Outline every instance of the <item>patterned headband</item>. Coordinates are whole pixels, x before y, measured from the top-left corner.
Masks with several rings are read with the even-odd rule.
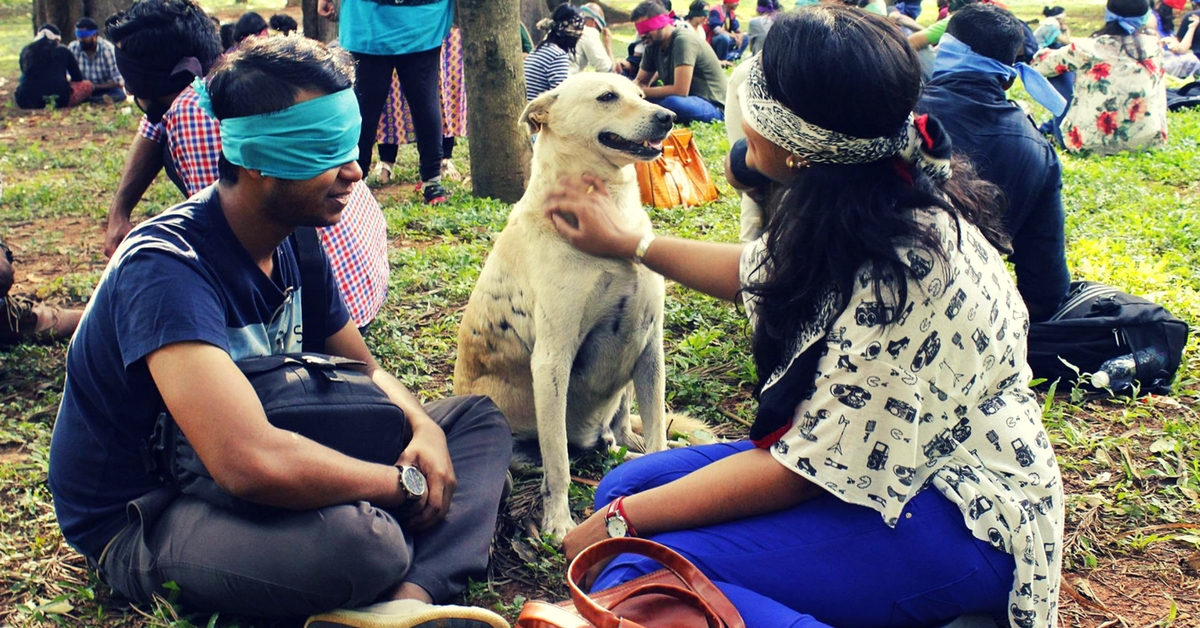
[[[917,167],[936,180],[943,181],[950,176],[950,156],[949,141],[937,123],[926,116],[910,116],[895,132],[881,137],[861,138],[826,129],[805,121],[770,95],[759,54],[748,62],[752,64],[747,80],[738,88],[744,118],[758,134],[787,151],[812,163],[849,164],[869,163],[896,156]]]
[[[557,21],[550,18],[546,18],[538,22],[536,26],[540,29],[563,36],[570,37],[578,37],[582,35],[585,20],[582,15],[575,15],[565,20]]]

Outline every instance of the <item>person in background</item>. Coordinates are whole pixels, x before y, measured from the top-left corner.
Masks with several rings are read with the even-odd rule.
[[[1197,28],[1200,24],[1200,14],[1192,13],[1184,18],[1186,26],[1182,39],[1177,39],[1173,36],[1162,37],[1162,42],[1164,49],[1164,69],[1166,73],[1177,78],[1190,79],[1200,74],[1200,60],[1191,47],[1196,40]]]
[[[779,12],[780,8],[778,0],[757,0],[757,11],[758,15],[749,21],[748,33],[749,43],[748,48],[751,54],[757,54],[761,52],[766,35]]]
[[[539,95],[556,87],[568,77],[570,72],[570,59],[584,31],[584,18],[575,6],[568,4],[561,4],[550,17],[542,20],[537,25],[540,30],[546,31],[544,38],[524,61],[524,72],[527,101],[531,101]]]
[[[452,27],[441,49],[440,93],[443,123],[442,162],[442,178],[454,182],[462,179],[452,161],[452,157],[458,138],[467,136],[467,106],[461,29]],[[392,90],[381,117],[377,139],[380,162],[378,173],[380,183],[385,185],[392,181],[400,144],[416,142],[415,128],[408,105],[404,98],[398,79],[393,78]]]
[[[949,0],[937,0],[937,5],[938,11],[937,20],[945,19],[948,15],[949,11]]]
[[[727,88],[727,77],[713,49],[700,39],[676,27],[671,17],[658,2],[648,1],[637,5],[630,15],[645,49],[635,82],[644,91],[646,98],[674,112],[677,123],[708,122],[724,119],[724,100]],[[661,87],[655,84],[656,79],[662,82]]]
[[[607,73],[612,71],[614,57],[612,47],[612,36],[607,26],[602,7],[595,3],[589,3],[578,8],[584,19],[584,29],[570,58],[570,74],[588,70]]]
[[[298,31],[298,25],[295,19],[286,14],[276,14],[271,16],[268,23],[271,30],[283,36],[288,36]]]
[[[593,177],[563,181],[548,197],[544,213],[568,242],[587,254],[641,262],[650,270],[707,295],[743,302],[753,335],[752,350],[760,379],[757,414],[747,441],[655,452],[619,465],[603,478],[595,494],[595,513],[563,538],[567,558],[610,536],[644,536],[678,551],[715,582],[754,628],[853,626],[912,628],[944,625],[968,612],[1012,627],[1052,628],[1057,620],[1065,509],[1062,482],[1025,355],[1027,313],[999,250],[1005,246],[996,187],[977,178],[965,160],[952,157],[949,142],[935,118],[912,114],[922,89],[916,54],[889,19],[839,4],[824,3],[784,14],[777,19],[740,92],[751,166],[783,185],[764,238],[746,246],[695,241],[627,230],[615,223],[604,185]],[[652,560],[623,555],[603,568],[591,587],[599,592],[660,568]]]
[[[947,15],[926,28],[908,35],[909,42],[915,50],[920,50],[937,45],[941,37],[945,32],[950,16],[960,9],[981,0],[948,0]]]
[[[1044,7],[1042,11],[1044,18],[1034,33],[1039,48],[1049,48],[1056,49],[1071,43],[1069,28],[1066,22],[1066,10],[1060,6]]]
[[[1191,11],[1183,15],[1179,23],[1178,30],[1175,37],[1181,42],[1185,39],[1187,30],[1190,28],[1190,20],[1193,16],[1200,17],[1200,0],[1192,0],[1191,5]],[[1200,55],[1200,39],[1194,38],[1191,45],[1191,51]]]
[[[93,91],[90,99],[92,103],[103,102],[124,102],[127,96],[123,88],[123,81],[116,63],[114,46],[108,40],[99,36],[99,28],[95,21],[87,17],[79,19],[75,25],[76,40],[68,44],[68,48],[75,57],[83,76],[93,84]]]
[[[750,42],[740,30],[740,23],[735,14],[736,10],[739,5],[739,0],[722,0],[721,4],[716,4],[710,9],[706,29],[708,40],[721,63],[729,63],[740,58]]]
[[[22,74],[13,95],[17,106],[24,109],[41,109],[49,105],[59,108],[76,106],[89,99],[93,90],[93,84],[83,76],[76,58],[68,48],[60,44],[61,36],[59,29],[48,22],[39,29],[33,41],[22,49],[19,56],[19,64]]]
[[[131,214],[160,172],[164,170],[184,198],[190,198],[218,181],[222,142],[220,125],[201,104],[199,95],[191,85],[194,79],[205,75],[222,53],[213,23],[204,18],[201,10],[192,0],[140,0],[118,18],[109,19],[108,34],[117,47],[117,58],[130,93],[145,114],[129,152],[122,177],[109,208],[104,254],[112,257],[133,227]],[[341,219],[336,224],[316,229],[331,266],[341,295],[360,333],[365,333],[385,302],[389,274],[386,223],[379,205],[364,182],[354,182]]]
[[[411,113],[419,158],[419,174],[424,202],[431,205],[447,202],[448,194],[441,182],[443,129],[440,87],[441,45],[450,32],[454,11],[454,0],[422,0],[418,2],[393,3],[368,0],[341,0],[338,16],[340,45],[355,56],[357,70],[356,91],[363,122],[359,148],[359,165],[364,173],[369,172],[377,136],[378,124],[391,87],[393,74],[397,76]],[[318,14],[328,17],[335,13],[335,0],[318,0]]]
[[[1110,154],[1127,150],[1155,148],[1166,143],[1168,125],[1162,49],[1157,35],[1146,31],[1149,8],[1147,0],[1108,0],[1105,11],[1106,23],[1088,39],[1074,39],[1070,45],[1057,49],[1042,49],[1031,65],[1044,76],[1054,76],[1069,72],[1075,72],[1074,98],[1061,125],[1065,147],[1072,152],[1087,150],[1100,154]]]
[[[237,22],[233,33],[235,45],[239,45],[249,37],[254,36],[265,36],[269,35],[269,26],[266,20],[259,14],[255,12],[247,12],[241,16]]]
[[[689,5],[689,9],[683,19],[689,26],[694,31],[698,33],[705,33],[704,27],[707,21],[708,15],[708,6],[704,0],[696,0]]]
[[[1007,11],[989,3],[966,6],[953,16],[938,48],[932,79],[926,84],[915,111],[936,117],[951,138],[955,151],[969,157],[981,178],[998,186],[1008,200],[1002,217],[1005,230],[1011,240],[1012,252],[1008,257],[1015,269],[1018,290],[1029,312],[1031,322],[1044,321],[1057,311],[1069,287],[1070,278],[1065,255],[1065,215],[1061,196],[1063,171],[1056,152],[1023,110],[1007,99],[1006,91],[1019,75],[1028,92],[1047,107],[1060,111],[1067,103],[1043,77],[1029,67],[1015,63],[1025,37],[1019,20]]]

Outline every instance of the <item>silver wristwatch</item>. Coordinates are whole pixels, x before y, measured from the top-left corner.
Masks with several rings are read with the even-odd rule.
[[[420,501],[424,496],[427,490],[427,482],[423,473],[416,466],[400,466],[399,485],[405,495],[404,506],[410,506]]]

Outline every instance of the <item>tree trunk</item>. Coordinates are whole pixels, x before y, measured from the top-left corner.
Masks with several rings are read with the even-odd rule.
[[[323,17],[319,16],[317,12],[318,0],[300,0],[300,5],[302,9],[302,31],[306,37],[323,42],[330,42],[338,36],[338,23]],[[335,2],[335,6],[340,7],[340,3]]]
[[[93,19],[101,28],[101,35],[104,35],[104,25],[107,19],[118,12],[128,9],[132,4],[134,0],[84,0],[84,15]]]
[[[85,16],[90,17],[100,25],[102,35],[104,24],[108,17],[131,6],[133,0],[62,0],[33,0],[31,13],[33,22],[32,27],[34,33],[43,24],[50,23],[59,28],[62,38],[61,43],[66,44],[74,40],[74,25],[78,19]]]
[[[32,9],[33,27],[34,34],[41,25],[49,23],[54,25],[60,30],[62,38],[61,43],[65,45],[74,39],[74,24],[83,14],[83,4],[77,0],[34,0]]]
[[[518,22],[520,6],[520,0],[458,0],[458,17],[463,36],[466,91],[468,102],[468,136],[473,193],[477,196],[495,198],[508,203],[516,202],[522,196],[529,169],[531,153],[529,140],[518,126],[518,119],[526,104]]]

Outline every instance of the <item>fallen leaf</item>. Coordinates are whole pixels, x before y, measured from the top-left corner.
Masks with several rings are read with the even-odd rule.
[[[38,606],[36,610],[45,614],[58,615],[65,614],[70,612],[75,609],[69,602],[64,599],[57,598]]]

